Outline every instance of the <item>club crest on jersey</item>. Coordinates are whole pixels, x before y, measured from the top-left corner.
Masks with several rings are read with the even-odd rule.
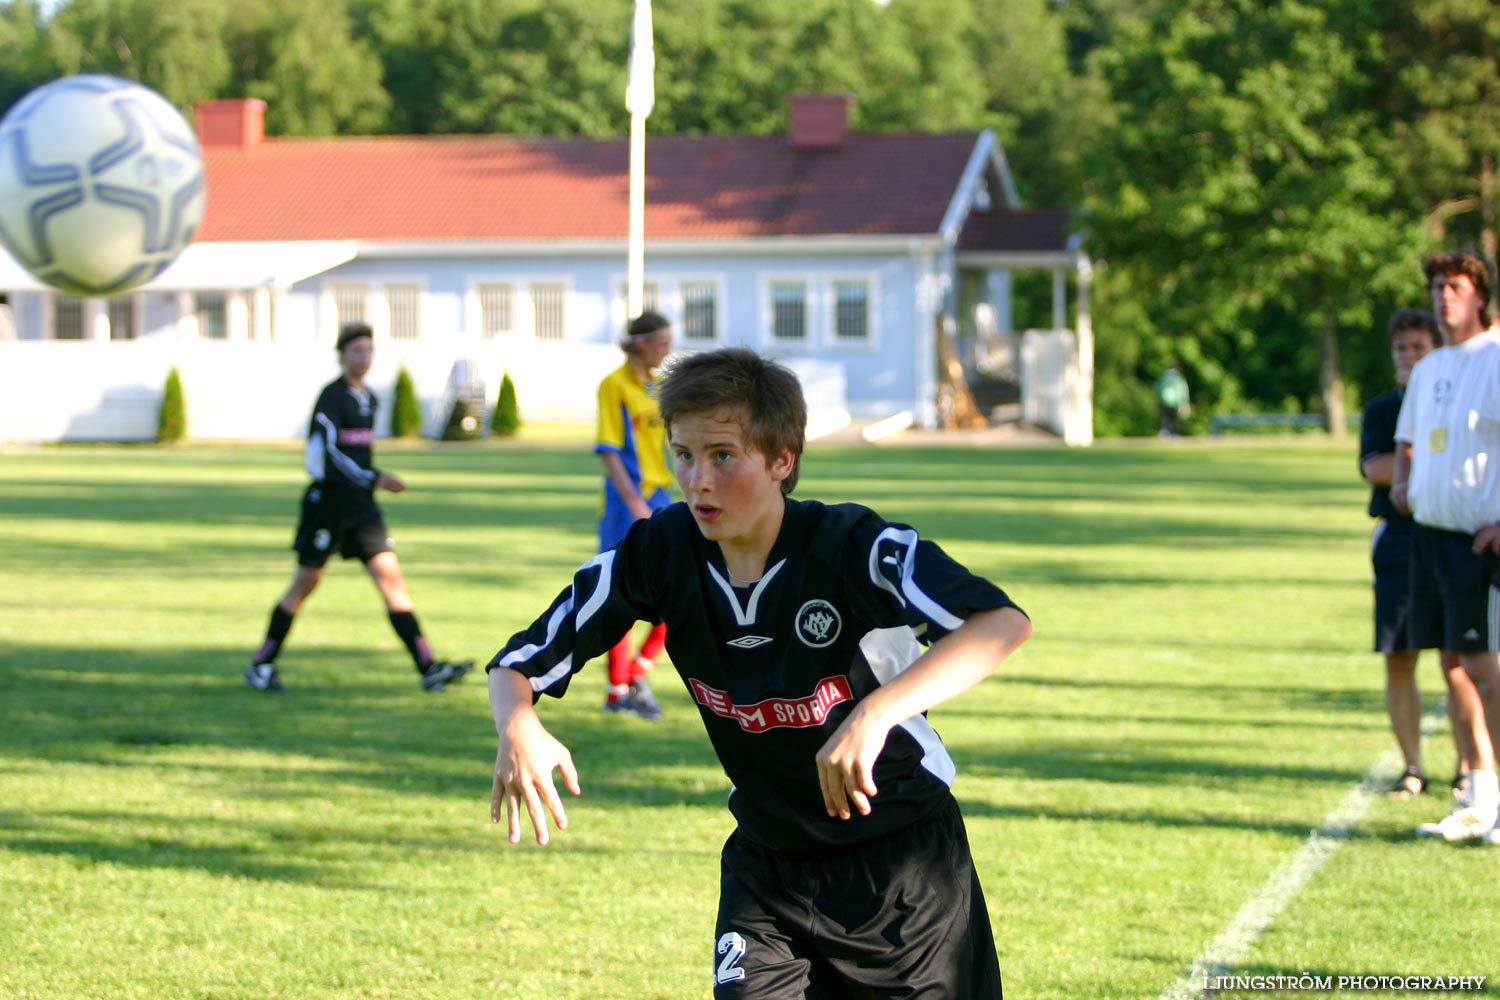
[[[1451,396],[1453,388],[1453,383],[1447,378],[1437,380],[1434,386],[1434,401],[1439,404],[1447,402]]]
[[[805,603],[798,611],[795,621],[795,630],[798,637],[805,645],[814,648],[826,647],[836,640],[841,630],[841,619],[836,608],[826,600],[814,599]]]

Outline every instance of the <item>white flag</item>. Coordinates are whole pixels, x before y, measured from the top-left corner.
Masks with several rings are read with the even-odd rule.
[[[654,106],[654,50],[650,0],[635,0],[629,73],[625,102],[627,110],[634,116],[648,117]]]

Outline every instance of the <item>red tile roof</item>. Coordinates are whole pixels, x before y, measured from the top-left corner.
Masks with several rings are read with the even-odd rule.
[[[199,238],[206,240],[310,240],[314,239],[475,240],[625,239],[628,222],[628,141],[505,137],[363,137],[330,139],[264,139],[249,152],[223,147],[205,148],[208,210]],[[647,136],[646,227],[647,238],[705,239],[776,235],[899,235],[936,233],[978,141],[979,132],[933,134],[851,134],[839,149],[810,151],[793,148],[785,136]]]

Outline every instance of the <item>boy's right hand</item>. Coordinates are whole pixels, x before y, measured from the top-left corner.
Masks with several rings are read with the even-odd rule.
[[[528,709],[515,712],[500,731],[492,794],[492,822],[500,823],[502,808],[508,817],[508,840],[519,844],[521,831],[520,811],[523,803],[534,830],[537,843],[543,847],[550,841],[543,805],[560,831],[568,827],[566,814],[552,776],[554,768],[561,773],[566,788],[575,796],[581,794],[577,773],[567,748],[546,731],[537,715]]]

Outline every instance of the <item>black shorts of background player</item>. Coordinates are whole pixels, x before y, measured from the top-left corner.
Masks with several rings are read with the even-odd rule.
[[[549,840],[547,813],[560,829],[567,821],[552,771],[577,795],[579,779],[569,751],[543,727],[533,700],[564,692],[574,671],[613,645],[638,620],[666,623],[667,648],[733,788],[728,801],[737,827],[721,851],[720,904],[710,950],[715,997],[723,1000],[920,996],[934,1000],[1000,1000],[1000,972],[987,910],[951,784],[956,768],[925,713],[983,680],[1031,634],[1030,621],[999,587],[973,574],[909,526],[890,523],[865,506],[792,499],[805,438],[806,404],[795,374],[741,347],[686,356],[668,368],[658,394],[678,484],[687,499],[634,522],[618,545],[587,562],[542,617],[510,639],[487,667],[498,748],[492,792],[492,820],[508,816],[509,840],[519,842],[523,808],[541,845]]]
[[[1396,424],[1411,372],[1416,363],[1442,345],[1436,318],[1424,309],[1404,308],[1393,313],[1387,330],[1397,389],[1375,398],[1365,408],[1361,427],[1360,471],[1371,487],[1368,512],[1377,521],[1370,546],[1374,577],[1375,651],[1383,654],[1385,669],[1385,705],[1405,766],[1388,791],[1393,798],[1409,798],[1426,790],[1428,784],[1422,762],[1420,729],[1424,706],[1416,674],[1419,652],[1410,635],[1411,604],[1409,570],[1415,523],[1409,515],[1397,510],[1388,497],[1394,468]],[[1447,690],[1448,718],[1456,718],[1454,683],[1467,689],[1455,652],[1440,653]],[[1472,750],[1465,751],[1466,729],[1454,727],[1458,758],[1452,787],[1458,795],[1466,784]],[[1473,693],[1460,690],[1458,696]]]
[[[265,638],[244,674],[248,686],[271,693],[285,690],[275,662],[298,611],[320,581],[327,561],[335,551],[345,559],[359,559],[382,596],[390,622],[410,654],[424,690],[435,692],[458,680],[472,668],[472,661],[458,663],[435,659],[417,621],[403,575],[373,492],[378,488],[400,493],[407,487],[397,476],[373,467],[373,441],[377,399],[362,383],[373,361],[372,329],[361,322],[344,325],[336,342],[342,375],[323,389],[314,409],[307,438],[306,463],[312,481],[303,495],[301,514],[293,545],[299,562],[289,585],[273,609]]]

